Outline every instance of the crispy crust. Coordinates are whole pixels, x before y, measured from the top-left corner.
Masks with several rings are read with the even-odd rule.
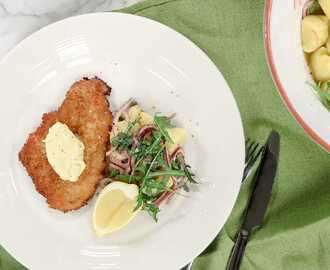
[[[74,83],[67,93],[66,97],[58,111],[43,114],[41,125],[30,135],[19,154],[19,159],[25,167],[32,179],[37,191],[45,197],[50,207],[64,211],[64,212],[81,208],[93,196],[100,181],[103,177],[103,172],[106,166],[105,159],[105,155],[109,141],[109,133],[112,122],[112,117],[106,95],[110,95],[110,88],[101,80],[96,78],[92,79],[84,79]],[[49,128],[58,121],[64,123],[75,133],[79,136],[85,146],[84,157],[86,167],[80,176],[77,182],[64,181],[58,176],[49,163],[46,154],[45,146],[43,141],[47,135]]]

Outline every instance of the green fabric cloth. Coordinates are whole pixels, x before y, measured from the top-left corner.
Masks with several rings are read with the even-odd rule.
[[[247,246],[241,270],[330,270],[330,221],[329,217],[330,197],[330,156],[307,137],[286,109],[275,88],[266,63],[263,42],[263,15],[264,1],[260,0],[148,0],[123,11],[154,19],[169,26],[183,34],[205,51],[218,67],[231,87],[239,106],[244,125],[245,135],[260,142],[264,142],[271,129],[277,130],[281,135],[281,153],[277,179],[273,191],[273,196],[262,227],[254,233]],[[217,238],[194,263],[194,270],[217,270],[224,269],[233,244],[233,240],[242,218],[242,214],[251,190],[251,178],[243,184],[235,207],[228,221]],[[0,270],[23,269],[2,250],[0,254]]]

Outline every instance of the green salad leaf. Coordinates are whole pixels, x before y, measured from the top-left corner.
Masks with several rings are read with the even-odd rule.
[[[308,83],[318,94],[320,98],[320,100],[325,107],[329,110],[330,110],[330,82],[327,82],[326,87],[327,88],[323,90],[320,86],[321,85],[312,84],[308,82]]]
[[[144,203],[143,209],[147,211],[152,218],[157,222],[158,220],[157,216],[160,210],[158,206],[156,204],[150,203],[146,203],[145,205]]]
[[[162,135],[163,135],[168,142],[173,143],[173,141],[171,137],[169,135],[167,131],[167,128],[170,128],[174,126],[172,125],[171,124],[169,118],[164,116],[159,116],[155,115],[154,118],[154,122],[157,126]]]

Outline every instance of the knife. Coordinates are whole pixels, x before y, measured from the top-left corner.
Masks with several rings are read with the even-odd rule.
[[[275,179],[278,161],[280,144],[280,138],[279,133],[272,131],[267,140],[261,162],[256,174],[255,177],[253,192],[250,199],[246,212],[243,224],[239,232],[228,263],[226,270],[238,270],[240,266],[241,261],[244,254],[245,248],[251,233],[261,225],[269,202],[271,197],[272,187]]]

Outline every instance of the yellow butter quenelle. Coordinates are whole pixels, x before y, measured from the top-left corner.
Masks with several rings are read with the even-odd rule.
[[[122,228],[126,225],[135,217],[139,210],[134,211],[137,204],[137,198],[139,190],[137,185],[120,182],[116,181],[111,183],[103,189],[98,198],[94,209],[93,216],[93,228],[97,236],[101,237],[109,234]]]
[[[73,182],[77,181],[79,177],[84,170],[86,166],[84,159],[84,145],[72,132],[67,125],[57,122],[51,127],[50,127],[47,135],[44,141],[45,145],[46,153],[48,161],[57,174],[61,177],[61,179]]]

